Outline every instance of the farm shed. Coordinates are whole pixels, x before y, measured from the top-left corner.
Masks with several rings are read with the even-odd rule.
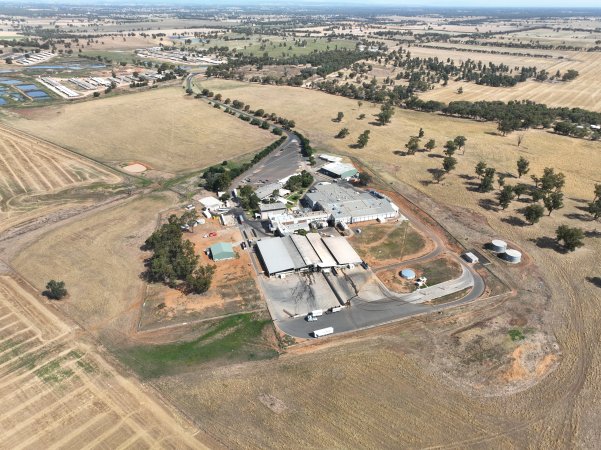
[[[335,162],[324,165],[321,169],[322,172],[327,175],[334,178],[349,178],[357,174],[358,170],[352,165],[339,162]]]
[[[219,261],[231,259],[235,258],[235,253],[232,247],[232,243],[217,243],[210,247],[211,258],[215,261]]]
[[[360,257],[349,243],[344,237],[339,236],[337,237],[324,237],[322,240],[339,265],[359,264],[363,261]]]

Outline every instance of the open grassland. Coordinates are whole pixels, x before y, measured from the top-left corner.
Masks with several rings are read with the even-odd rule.
[[[204,447],[176,419],[136,384],[120,375],[89,345],[76,336],[72,329],[39,304],[41,300],[36,298],[12,278],[3,275],[0,279],[0,400],[2,404],[0,423],[3,431],[0,437],[0,448],[170,448],[175,449]]]
[[[16,224],[59,208],[73,197],[70,193],[74,190],[94,184],[99,187],[117,183],[122,179],[110,170],[90,161],[72,154],[56,146],[40,140],[26,136],[8,128],[0,127],[0,231]]]
[[[42,290],[49,279],[60,279],[65,281],[71,298],[60,303],[60,308],[92,331],[102,332],[108,330],[120,337],[135,329],[137,314],[142,302],[144,284],[140,276],[144,269],[143,260],[145,254],[139,249],[155,228],[158,211],[167,207],[173,200],[172,195],[158,194],[130,200],[117,206],[113,206],[48,232],[18,253],[12,265],[38,289]]]
[[[259,128],[241,124],[239,120],[214,109],[206,103],[185,95],[182,88],[152,89],[145,92],[56,107],[50,107],[28,112],[26,117],[20,117],[10,121],[13,126],[63,146],[74,149],[92,158],[116,165],[133,162],[139,162],[153,169],[173,173],[190,171],[263,148],[274,140],[270,133]]]

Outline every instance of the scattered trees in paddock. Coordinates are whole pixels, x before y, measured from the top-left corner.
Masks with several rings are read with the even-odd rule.
[[[342,128],[335,137],[339,139],[341,139],[347,137],[349,134],[350,133],[348,128],[344,127],[346,128]]]
[[[370,135],[370,130],[365,130],[358,138],[356,146],[358,147],[356,148],[363,148],[368,144]]]
[[[526,220],[532,225],[538,223],[544,214],[544,207],[538,203],[534,203],[527,206],[524,210],[524,215]]]

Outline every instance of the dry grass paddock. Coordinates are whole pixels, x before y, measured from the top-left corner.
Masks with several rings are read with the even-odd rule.
[[[174,173],[197,169],[247,153],[260,150],[276,139],[268,132],[242,122],[221,111],[215,110],[204,102],[185,95],[182,88],[162,88],[139,93],[61,106],[43,108],[22,112],[23,116],[12,119],[10,125],[65,147],[75,149],[85,155],[116,166],[121,163],[138,162],[156,170]]]

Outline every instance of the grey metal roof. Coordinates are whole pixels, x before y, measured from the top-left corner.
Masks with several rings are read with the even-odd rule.
[[[369,192],[358,190],[338,184],[318,184],[305,196],[314,204],[318,204],[325,211],[333,215],[334,218],[357,217],[378,215],[394,213],[398,213],[398,208],[386,198],[377,196]]]
[[[290,256],[284,243],[281,238],[270,238],[266,239],[263,239],[257,242],[257,246],[261,255],[268,272],[270,274],[294,270],[295,264]]]
[[[336,260],[338,264],[342,265],[347,264],[358,264],[362,262],[362,259],[344,237],[337,236],[339,237],[325,237],[322,239],[324,243]]]
[[[337,162],[333,162],[322,166],[322,170],[341,176],[348,172],[357,172],[357,169],[353,165],[345,163]]]
[[[298,250],[292,239],[292,236],[288,235],[289,236],[282,237],[281,239],[287,251],[289,256],[293,262],[294,268],[298,270],[307,266],[302,256]]]
[[[261,212],[275,211],[279,210],[283,210],[287,209],[285,204],[281,202],[276,202],[274,203],[270,203],[266,204],[262,203],[259,204],[259,208]]]
[[[310,266],[321,263],[321,260],[313,248],[306,236],[296,235],[290,235],[291,238],[304,261],[306,265]]]
[[[320,267],[332,267],[337,265],[335,260],[330,252],[323,242],[321,236],[316,233],[309,233],[306,237],[317,254],[321,260]]]

